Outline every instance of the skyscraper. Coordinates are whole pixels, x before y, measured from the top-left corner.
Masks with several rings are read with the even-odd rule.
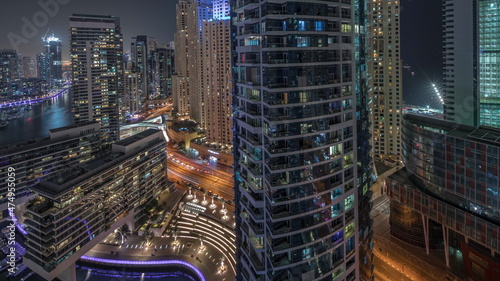
[[[124,94],[120,102],[121,114],[120,112],[121,121],[122,123],[131,118],[143,109],[144,103],[140,94],[142,92],[142,88],[140,86],[139,80],[140,73],[135,71],[132,66],[126,66],[124,70]]]
[[[101,125],[101,129],[106,144],[119,139],[119,113],[118,102],[123,90],[122,80],[123,76],[123,42],[119,18],[110,16],[84,15],[74,14],[70,19],[70,26],[71,42],[70,53],[73,71],[73,108],[75,115],[75,123],[77,124],[89,121],[98,121]]]
[[[45,81],[50,85],[52,74],[51,76],[52,67],[51,69],[52,61],[52,55],[49,53],[38,53],[36,57],[37,69],[37,78]]]
[[[374,1],[368,1],[368,16],[370,28],[369,33],[370,39],[369,43],[370,49],[369,72],[371,77],[370,82],[372,105],[373,140],[374,154],[375,159],[384,159],[401,160],[401,126],[403,95],[402,94],[402,65],[400,57],[400,43],[399,16],[400,4],[398,1],[384,0],[376,0]]]
[[[171,96],[173,91],[172,86],[172,76],[175,70],[175,62],[174,64],[175,56],[175,51],[173,46],[169,45],[157,49],[158,54],[159,68],[160,89],[159,91],[163,99]]]
[[[232,89],[231,48],[231,33],[230,20],[215,20],[204,22],[203,31],[203,36],[201,44],[201,54],[200,63],[202,67],[199,72],[201,85],[199,94],[203,96],[203,109],[205,123],[206,141],[212,143],[217,143],[223,145],[232,145],[233,139],[232,129],[233,125],[232,118]]]
[[[53,35],[49,36],[45,36],[43,39],[45,46],[45,50],[43,51],[47,54],[50,54],[51,58],[50,75],[50,79],[49,84],[52,86],[60,86],[62,82],[62,49],[61,51],[62,44],[61,40]]]
[[[23,78],[37,78],[37,70],[36,65],[37,67],[36,60],[32,57],[23,57],[22,60],[22,67],[23,67],[22,71],[23,75],[22,73]]]
[[[445,119],[459,123],[473,126],[482,125],[500,128],[500,84],[498,78],[500,71],[498,61],[500,61],[500,49],[499,45],[500,35],[500,3],[496,0],[475,0],[471,1],[443,0],[443,39],[444,97],[445,101],[444,110]]]
[[[198,97],[193,100],[192,112],[193,119],[199,122],[201,127],[205,128],[206,138],[207,142],[231,147],[233,142],[232,125],[232,71],[231,64],[232,60],[231,51],[231,26],[229,18],[229,1],[216,0],[207,9],[213,12],[213,17],[209,19],[197,18],[201,21],[201,34],[199,38],[198,77],[199,85],[198,90],[194,95]]]
[[[367,15],[370,11],[367,7],[367,1],[363,0],[355,0],[354,18],[355,30],[354,47],[356,87],[356,116],[357,178],[357,209],[358,239],[357,243],[359,247],[357,253],[359,264],[359,280],[366,281],[373,279],[373,256],[372,251],[373,245],[372,241],[374,233],[372,229],[373,221],[371,216],[374,172],[373,161],[370,153],[372,149],[371,143],[372,141],[370,111],[369,105],[371,101],[368,92],[368,53],[369,31]]]
[[[366,85],[362,84],[364,64],[364,49],[360,31],[364,29],[364,1],[313,1],[232,1],[234,42],[235,118],[236,125],[235,152],[235,197],[236,201],[238,280],[360,280],[360,242],[364,247],[365,238],[370,236],[369,205],[363,198],[369,197],[369,171],[364,158],[358,155],[358,150],[366,153],[370,146],[366,140],[357,141],[358,133],[364,138],[370,137],[368,131]]]
[[[189,46],[189,52],[191,59],[189,63],[189,73],[190,109],[190,118],[198,122],[201,128],[205,128],[207,120],[206,106],[208,101],[204,82],[202,79],[202,75],[206,73],[206,69],[210,67],[202,57],[204,52],[210,52],[210,50],[202,50],[202,43],[205,38],[204,26],[206,21],[213,21],[213,7],[212,0],[192,0],[188,14],[188,18],[190,23],[188,26]]]
[[[191,0],[179,0],[176,6],[176,17],[177,31],[174,36],[176,49],[175,64],[176,65],[175,74],[173,77],[173,105],[174,111],[181,115],[188,115],[190,106],[189,105],[189,74],[188,70],[190,65],[189,61],[192,59],[193,54],[189,54],[188,47],[189,49],[188,23],[188,9],[191,4]]]
[[[131,38],[136,41],[131,43],[131,55],[132,71],[137,73],[137,90],[135,99],[138,101],[139,107],[139,111],[143,109],[148,98],[149,79],[148,70],[148,37],[144,35]]]
[[[0,50],[0,93],[4,93],[11,94],[12,92],[12,82],[15,80],[20,78],[20,67],[19,56],[15,50]]]
[[[480,120],[480,125],[500,128],[500,36],[500,2],[497,0],[481,0],[477,3],[478,15],[478,26],[477,32],[479,33],[477,39],[480,45],[477,47],[478,55],[478,63],[479,69],[478,80],[480,111],[479,110]]]

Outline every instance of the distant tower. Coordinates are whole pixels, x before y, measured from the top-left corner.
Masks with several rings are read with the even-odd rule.
[[[32,57],[23,57],[22,60],[22,74],[23,78],[35,78],[37,77],[36,60]]]
[[[212,66],[206,65],[204,60],[202,59],[203,53],[207,51],[202,49],[202,44],[204,36],[204,30],[203,30],[205,22],[213,20],[213,7],[212,0],[193,0],[189,12],[189,19],[190,25],[188,25],[189,47],[188,46],[189,53],[192,59],[189,63],[190,97],[190,118],[198,122],[201,128],[206,128],[206,105],[208,101],[206,99],[206,90],[204,84],[207,81],[202,81],[207,77],[202,77],[202,71],[205,71]]]
[[[232,83],[231,52],[231,24],[229,18],[229,1],[214,1],[214,16],[213,20],[203,22],[199,64],[200,66],[199,73],[200,87],[198,93],[201,98],[201,104],[197,104],[201,109],[203,123],[201,124],[205,129],[207,142],[221,144],[232,148],[233,138],[232,129],[233,125],[232,118]],[[218,13],[216,18],[215,10],[225,12],[225,14]]]
[[[446,120],[473,126],[481,125],[500,128],[500,83],[498,78],[500,74],[500,49],[499,45],[500,15],[500,4],[498,0],[475,0],[471,1],[443,0],[443,72],[444,78],[443,82],[444,90],[444,115]]]
[[[119,115],[118,102],[121,97],[123,89],[123,43],[119,17],[74,14],[70,19],[71,48],[70,52],[73,71],[73,108],[75,115],[75,123],[79,124],[89,121],[99,121],[105,143],[110,143],[119,139]]]
[[[159,76],[160,86],[159,93],[163,99],[172,96],[172,76],[174,72],[174,47],[168,45],[157,49],[159,66]]]
[[[375,160],[389,159],[396,160],[401,160],[401,130],[403,97],[402,92],[402,65],[400,57],[400,35],[399,9],[400,5],[397,2],[389,0],[376,0],[374,1],[367,1],[370,13],[368,13],[369,21],[369,44],[371,49],[369,53],[369,73],[371,74],[370,87],[371,91],[370,96],[372,100],[373,147]]]
[[[51,85],[52,79],[51,81],[52,63],[52,55],[49,53],[38,53],[36,57],[37,71],[37,75],[38,79],[44,80],[49,84],[47,85]]]
[[[187,32],[188,24],[188,9],[191,2],[190,0],[179,0],[176,6],[176,15],[177,31],[174,36],[176,49],[175,64],[176,65],[175,74],[173,78],[173,103],[174,111],[181,115],[189,115],[189,84],[188,75],[189,61],[191,57],[188,52],[189,41]]]
[[[131,61],[133,65],[132,71],[137,73],[137,78],[138,90],[136,99],[139,103],[139,111],[143,109],[148,98],[148,37],[144,35],[138,36],[131,38],[135,41],[131,43]]]
[[[0,50],[0,94],[5,93],[9,94],[12,93],[12,82],[15,80],[20,78],[19,72],[20,74],[19,64],[20,66],[19,56],[15,50]]]
[[[44,36],[43,39],[45,46],[44,52],[51,55],[50,78],[51,79],[50,84],[53,86],[60,86],[62,82],[62,52],[61,48],[62,44],[61,40],[53,35],[49,36]]]

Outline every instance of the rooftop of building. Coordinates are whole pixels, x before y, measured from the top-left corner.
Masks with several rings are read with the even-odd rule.
[[[391,166],[384,163],[384,161],[375,160],[374,163],[376,171],[378,176],[382,175],[387,172],[394,168],[396,164],[395,162],[394,165]]]
[[[98,15],[82,14],[72,14],[71,17],[78,17],[95,18],[108,18],[113,19],[111,18],[116,18],[116,17],[109,15]]]
[[[491,144],[496,146],[500,146],[500,130],[495,128],[480,126],[481,127],[476,127],[460,124],[445,120],[424,116],[409,114],[407,114],[403,117],[406,122],[410,122],[423,128],[450,136]]]
[[[394,180],[404,185],[409,185],[413,186],[413,183],[409,180],[408,175],[408,174],[405,167],[403,167],[392,174],[387,178],[389,178]]]
[[[70,125],[68,126],[51,129],[48,131],[53,133],[62,131],[75,128],[81,127],[94,124],[100,124],[96,121],[88,121],[90,122],[85,122],[83,123]]]
[[[149,129],[142,132],[127,138],[119,141],[114,144],[122,146],[127,146],[138,141],[155,134],[158,133],[158,130],[153,129]]]
[[[69,134],[65,136],[61,136],[58,134],[59,138],[51,138],[50,136],[47,137],[30,139],[25,141],[7,145],[0,147],[0,156],[5,156],[11,154],[18,153],[24,151],[28,151],[40,148],[41,147],[72,139],[79,136]],[[89,126],[94,125],[99,123],[93,121],[92,122],[88,122],[77,125],[66,126],[49,130],[49,135],[52,133],[59,133],[63,132],[66,130],[75,129],[81,127]]]
[[[100,157],[75,167],[67,167],[49,179],[42,181],[33,188],[36,191],[43,195],[53,198],[59,197],[64,193],[71,191],[71,187],[77,186],[81,182],[93,177],[106,170],[131,157],[135,157],[135,153],[118,152],[110,149],[107,153],[100,154]],[[131,151],[135,152],[141,151],[145,148],[139,144],[142,144],[142,140],[159,133],[161,134],[161,130],[149,129],[148,130],[118,142],[114,145],[125,146],[133,145],[135,149]],[[163,136],[157,140],[159,142],[164,141]]]

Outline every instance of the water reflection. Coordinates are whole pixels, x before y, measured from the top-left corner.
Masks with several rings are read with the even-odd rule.
[[[66,126],[73,124],[73,114],[71,110],[72,106],[72,95],[70,91],[63,93],[63,94],[39,104],[32,106],[32,108],[26,107],[19,109],[23,113],[21,118],[10,120],[7,126],[0,128],[0,146],[22,142],[31,139],[44,137],[48,136],[49,129],[51,129]],[[3,113],[4,117],[8,116],[8,113]]]

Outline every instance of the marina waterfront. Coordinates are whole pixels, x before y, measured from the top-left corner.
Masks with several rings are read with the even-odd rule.
[[[63,93],[51,99],[47,99],[46,101],[28,106],[19,107],[19,112],[20,118],[10,120],[6,126],[0,128],[0,147],[26,141],[32,139],[40,138],[48,136],[50,129],[66,126],[73,124],[73,114],[71,110],[72,104],[72,97],[71,90],[68,90]],[[7,117],[7,113],[4,109],[2,112],[2,118]]]

